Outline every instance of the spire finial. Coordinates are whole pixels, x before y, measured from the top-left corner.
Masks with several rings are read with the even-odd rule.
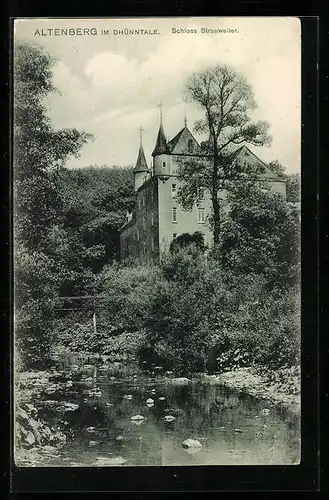
[[[187,121],[186,114],[184,114],[184,124],[186,128],[187,126]]]
[[[163,115],[163,104],[161,100],[159,104],[160,105],[158,105],[160,109],[160,125],[162,125]]]
[[[144,144],[142,143],[143,139],[142,134],[144,130],[141,126],[139,130],[140,130],[140,146],[141,146]]]

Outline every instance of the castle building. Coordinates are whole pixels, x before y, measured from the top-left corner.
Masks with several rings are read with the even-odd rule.
[[[131,258],[142,259],[157,261],[162,252],[168,251],[171,243],[176,237],[183,233],[193,233],[197,231],[203,234],[205,243],[211,248],[213,241],[211,228],[207,222],[212,212],[212,205],[210,197],[206,192],[200,192],[198,203],[194,204],[192,210],[183,210],[177,199],[177,193],[180,186],[178,171],[180,162],[185,158],[197,158],[204,157],[201,147],[188,128],[185,121],[184,128],[171,140],[167,141],[161,121],[154,149],[152,153],[153,161],[151,169],[147,163],[141,138],[137,160],[134,170],[134,183],[137,197],[135,206],[127,218],[120,232],[120,255],[121,261]],[[264,183],[264,187],[286,195],[286,186],[285,181],[270,170],[268,166],[244,145],[236,150],[232,156],[232,161],[250,162],[255,166],[261,165],[263,173],[260,177],[260,182]],[[219,194],[220,199],[226,197],[224,192]]]

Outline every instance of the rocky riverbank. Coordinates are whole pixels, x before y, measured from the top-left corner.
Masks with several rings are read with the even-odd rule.
[[[225,386],[231,389],[240,391],[263,400],[267,401],[271,404],[284,408],[296,414],[300,413],[300,372],[298,367],[287,368],[275,371],[267,370],[260,367],[243,367],[216,375],[206,375],[204,376],[207,381]]]
[[[15,449],[14,460],[17,467],[30,467],[51,465],[59,459],[61,450],[66,442],[66,435],[63,431],[48,424],[40,415],[41,409],[39,405],[42,393],[46,391],[51,385],[50,379],[52,374],[45,371],[40,371],[36,372],[30,372],[18,373],[15,378],[15,422],[14,429]]]

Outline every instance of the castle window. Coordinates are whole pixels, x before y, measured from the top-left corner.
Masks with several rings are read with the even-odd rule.
[[[154,226],[154,214],[152,210],[151,217],[151,225]]]
[[[147,216],[145,212],[143,215],[143,227],[145,230],[146,226]]]
[[[198,208],[197,213],[197,222],[200,223],[205,223],[205,209],[203,208]]]
[[[151,243],[151,247],[153,253],[154,251],[154,237],[152,236]]]
[[[188,151],[191,152],[192,152],[194,148],[194,144],[192,139],[189,139],[188,142]]]
[[[177,209],[178,208],[174,207],[172,209],[172,221],[173,223],[177,223]]]
[[[172,194],[172,198],[175,198],[177,193],[177,188],[176,184],[172,184],[171,189]]]
[[[163,167],[166,167],[166,163],[165,160],[162,164]]]
[[[177,233],[173,233],[173,240],[176,239],[177,235]]]
[[[137,231],[137,235],[136,233],[137,239],[138,243],[140,240],[140,232],[138,228]]]
[[[151,200],[153,203],[154,199],[154,192],[152,187],[151,192]]]

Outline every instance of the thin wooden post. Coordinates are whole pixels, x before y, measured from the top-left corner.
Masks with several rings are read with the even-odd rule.
[[[93,319],[94,333],[96,336],[97,332],[96,317],[95,297],[94,299],[93,297]]]

